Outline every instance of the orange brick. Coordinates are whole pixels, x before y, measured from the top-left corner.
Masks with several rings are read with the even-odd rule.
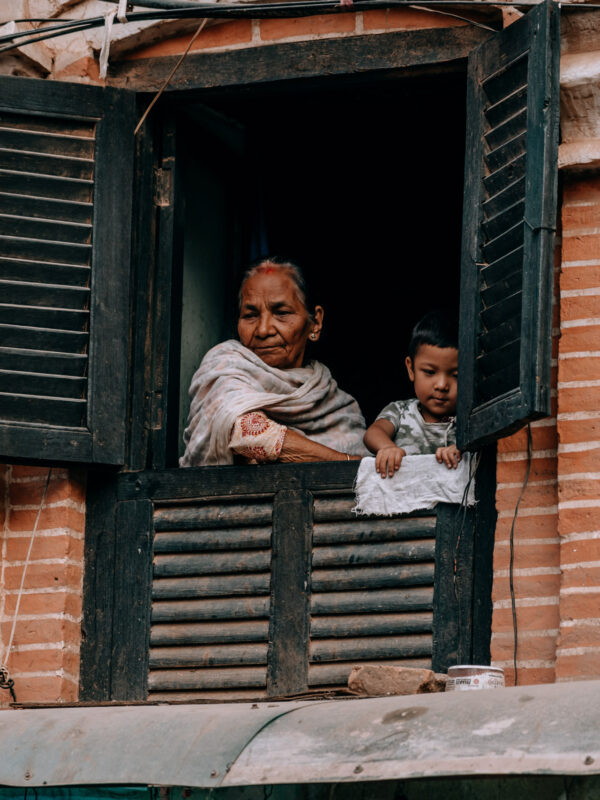
[[[600,586],[593,592],[582,594],[576,594],[562,595],[560,601],[561,619],[578,619],[597,618],[600,605]]]
[[[587,295],[589,296],[566,297],[562,296],[560,306],[561,320],[576,320],[596,317],[600,315],[600,295]],[[600,237],[598,243],[600,244]]]
[[[560,346],[560,352],[563,353],[598,349],[598,342],[600,338],[600,325],[584,325],[571,328],[565,328],[561,331]]]
[[[560,535],[564,536],[571,533],[584,532],[598,528],[598,507],[592,508],[561,509],[559,516],[559,523],[558,527]]]
[[[596,411],[600,406],[600,387],[578,387],[576,388],[560,388],[560,395],[561,413],[567,413],[575,411]]]
[[[261,39],[265,41],[301,36],[310,36],[337,33],[350,33],[354,31],[356,26],[355,14],[341,13],[339,14],[325,15],[288,19],[276,19],[260,20],[260,31]]]
[[[565,236],[563,239],[562,260],[566,261],[587,260],[596,259],[600,250],[600,235],[588,235],[583,234],[575,236]]]
[[[600,440],[600,409],[598,409],[598,418],[594,418],[579,420],[559,420],[558,425],[558,432],[561,444],[581,442],[586,442]]]
[[[31,554],[30,560],[63,558],[78,559],[83,559],[83,540],[64,534],[55,536],[39,536],[34,539]],[[30,537],[10,538],[6,540],[5,558],[7,562],[16,561],[22,561],[26,559],[30,543]]]
[[[48,467],[38,467],[22,465],[13,465],[11,469],[12,478],[34,478],[38,477],[44,480],[46,479],[48,472]]]
[[[569,177],[565,180],[563,194],[563,207],[586,202],[600,203],[600,181],[597,177],[591,176],[578,175]]]
[[[538,538],[550,538],[557,535],[558,525],[558,514],[549,514],[529,517],[518,517],[515,529],[516,533],[516,537],[529,539]],[[505,517],[498,520],[496,530],[496,541],[509,540],[512,518]]]
[[[517,536],[515,542],[514,568],[519,569],[541,567],[558,567],[560,563],[560,550],[559,543],[551,544],[529,544],[525,545],[519,544]],[[493,562],[494,570],[499,570],[508,569],[510,556],[510,548],[506,546],[495,548]]]
[[[560,621],[558,604],[543,606],[521,606],[517,607],[517,625],[519,631],[528,631],[558,629]],[[503,608],[501,609],[494,609],[493,613],[492,630],[496,632],[507,632],[511,631],[513,627],[512,618],[512,612],[510,608]]]
[[[63,678],[59,676],[54,676],[50,677],[15,677],[15,691],[18,703],[43,702],[68,702],[67,697],[65,695],[65,682]]]
[[[560,646],[564,648],[579,647],[600,647],[600,626],[587,624],[581,624],[581,625],[561,627]]]
[[[10,501],[12,505],[40,505],[44,494],[45,481],[22,483],[12,483],[10,487]],[[51,480],[47,490],[44,502],[46,504],[56,503],[66,499],[71,499],[77,502],[84,502],[85,496],[81,486],[66,479]]]
[[[364,30],[402,30],[451,27],[466,25],[467,23],[452,17],[415,10],[405,9],[371,10],[363,12],[363,24]]]
[[[19,619],[15,628],[14,645],[65,642],[78,644],[80,640],[80,624],[66,619],[41,619],[27,620]],[[0,627],[5,641],[9,639],[12,621],[3,623]]]
[[[560,287],[562,291],[591,288],[600,285],[600,265],[590,265],[588,266],[570,267],[565,267],[561,273],[560,282]]]
[[[562,575],[562,588],[583,587],[591,587],[593,588],[600,587],[600,567],[581,566],[583,567],[565,570]],[[595,616],[598,616],[597,609]]]
[[[76,532],[83,533],[85,525],[85,517],[83,513],[69,507],[60,506],[49,508],[44,508],[41,512],[37,530],[47,530],[61,528],[68,528]],[[38,514],[36,509],[29,510],[11,510],[8,522],[9,531],[32,531]]]
[[[559,651],[557,658],[556,665],[556,676],[557,680],[566,679],[596,679],[600,677],[600,653],[586,653],[582,655],[572,656],[561,655]]]
[[[200,34],[192,46],[191,51],[196,51],[211,48],[226,47],[231,45],[249,43],[252,39],[252,25],[250,20],[236,20],[234,21],[208,25]],[[134,60],[148,58],[157,58],[181,54],[186,50],[194,32],[161,41],[149,46],[140,48],[134,52],[127,54],[126,60]]]
[[[534,508],[542,506],[551,506],[556,505],[558,498],[558,489],[557,485],[537,484],[529,481],[520,505],[520,509]],[[521,493],[521,488],[498,488],[496,495],[496,505],[499,510],[509,510],[514,509]]]
[[[553,667],[545,668],[526,668],[520,667],[517,672],[519,686],[534,685],[546,683],[553,683],[555,680],[555,671]],[[514,682],[513,671],[512,667],[505,667],[504,669],[506,686],[513,686]]]
[[[61,649],[54,650],[30,650],[22,652],[18,652],[12,651],[9,658],[8,665],[12,673],[23,672],[47,672],[63,669],[70,674],[77,674],[79,670],[79,654]]]
[[[517,575],[514,579],[516,598],[529,597],[527,598],[540,597],[552,597],[558,595],[560,584],[560,575],[537,575],[527,576]],[[502,599],[506,599],[510,597],[508,577],[499,577],[495,575],[493,583],[493,597],[494,601]]]
[[[57,613],[64,613],[76,618],[80,616],[82,609],[82,595],[69,592],[58,591],[22,595],[20,600],[19,611],[22,615],[31,615]],[[5,595],[5,602],[4,611],[6,616],[12,615],[16,609],[17,595],[14,593]]]
[[[570,231],[579,227],[597,227],[600,223],[600,204],[595,203],[590,205],[568,205],[563,207],[562,212],[562,220],[563,228]]]
[[[555,448],[557,441],[555,424],[546,426],[535,426],[531,427],[533,450],[545,450]],[[498,452],[504,452],[527,451],[527,432],[525,428],[510,436],[503,438],[498,441]]]
[[[80,589],[84,566],[63,563],[59,564],[44,564],[30,563],[27,569],[25,586],[30,589],[60,587],[66,587]],[[4,586],[6,590],[16,589],[20,586],[23,566],[6,566],[4,572]]]
[[[554,661],[556,650],[556,637],[553,635],[541,635],[525,638],[519,638],[518,643],[518,660]],[[504,661],[512,659],[514,646],[512,637],[502,637],[501,639],[493,638],[493,659],[499,661]]]
[[[578,500],[598,500],[600,497],[600,480],[581,479],[570,481],[562,481],[559,491],[559,496],[561,501]]]
[[[497,482],[502,483],[522,481],[524,477],[527,463],[525,459],[517,461],[499,461],[497,465]],[[535,455],[532,459],[529,480],[533,481],[538,480],[545,480],[556,477],[557,471],[557,457],[552,457],[536,458]]]
[[[587,540],[580,540],[561,543],[561,564],[563,565],[591,561],[600,561],[600,540],[596,539],[591,539]]]
[[[61,702],[66,703],[73,703],[78,701],[79,697],[79,684],[68,681],[64,680],[61,695]]]
[[[598,466],[600,463],[600,448],[596,447],[588,450],[562,452],[559,454],[560,474],[564,475],[569,473],[592,472],[598,471]]]
[[[561,382],[572,381],[585,381],[600,380],[600,357],[582,356],[584,357],[564,359],[559,362],[559,379]]]
[[[230,45],[250,42],[252,38],[252,25],[250,20],[236,20],[234,21],[221,23],[206,27],[194,43],[191,49],[193,51],[211,48],[226,47]]]

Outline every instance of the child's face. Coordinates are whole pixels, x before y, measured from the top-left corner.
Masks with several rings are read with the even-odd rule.
[[[422,414],[426,422],[438,422],[445,417],[454,415],[456,410],[457,391],[458,350],[454,348],[442,348],[427,344],[421,344],[418,349],[413,360],[409,357],[406,358],[406,365],[410,379],[413,383],[416,396],[420,402]]]

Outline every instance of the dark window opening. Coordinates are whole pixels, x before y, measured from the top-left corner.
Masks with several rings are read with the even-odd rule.
[[[387,402],[412,395],[403,362],[412,325],[431,307],[450,306],[458,311],[465,125],[465,75],[461,72],[347,84],[338,82],[294,90],[240,92],[206,98],[201,106],[188,106],[181,118],[178,157],[184,201],[181,364],[177,412],[170,414],[170,438],[177,436],[179,454],[189,405],[188,383],[205,352],[216,343],[235,334],[238,283],[244,267],[258,256],[273,254],[289,257],[302,265],[316,301],[325,307],[324,336],[307,354],[325,362],[340,386],[358,399],[368,424]]]

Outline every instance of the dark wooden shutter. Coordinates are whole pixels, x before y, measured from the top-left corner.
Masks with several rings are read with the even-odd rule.
[[[157,506],[154,511],[154,555],[148,689],[150,698],[168,697],[175,691],[179,698],[192,698],[206,691],[216,697],[241,696],[245,692],[254,698],[266,692],[270,605],[271,533],[273,510],[272,497],[257,499],[211,500],[190,505]]]
[[[343,494],[315,497],[313,535],[311,589],[311,614],[308,683],[311,687],[346,685],[352,666],[364,663],[386,663],[416,667],[431,667],[432,645],[435,539],[437,518],[435,512],[406,518],[360,518],[351,511],[356,501],[352,491]]]
[[[469,450],[514,431],[529,420],[549,414],[553,262],[553,235],[556,215],[559,78],[559,12],[556,5],[546,1],[474,51],[469,58],[459,361],[460,380],[457,429],[459,447]]]
[[[345,686],[353,665],[372,662],[446,669],[449,664],[489,660],[491,553],[494,526],[493,481],[482,495],[479,481],[477,511],[441,504],[433,511],[416,513],[408,517],[366,518],[353,515],[356,462],[316,464],[214,467],[101,475],[88,486],[84,596],[81,697],[88,700],[175,700],[279,697]],[[488,583],[474,580],[475,563],[484,561]],[[474,531],[487,548],[484,560]]]
[[[0,457],[112,463],[123,462],[126,419],[131,204],[135,106],[133,93],[95,87],[7,77],[0,80]]]

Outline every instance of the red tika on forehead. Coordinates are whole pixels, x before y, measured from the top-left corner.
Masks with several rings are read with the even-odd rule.
[[[273,273],[276,272],[276,268],[273,266],[267,265],[269,266],[263,266],[259,268],[261,272],[268,275]]]

